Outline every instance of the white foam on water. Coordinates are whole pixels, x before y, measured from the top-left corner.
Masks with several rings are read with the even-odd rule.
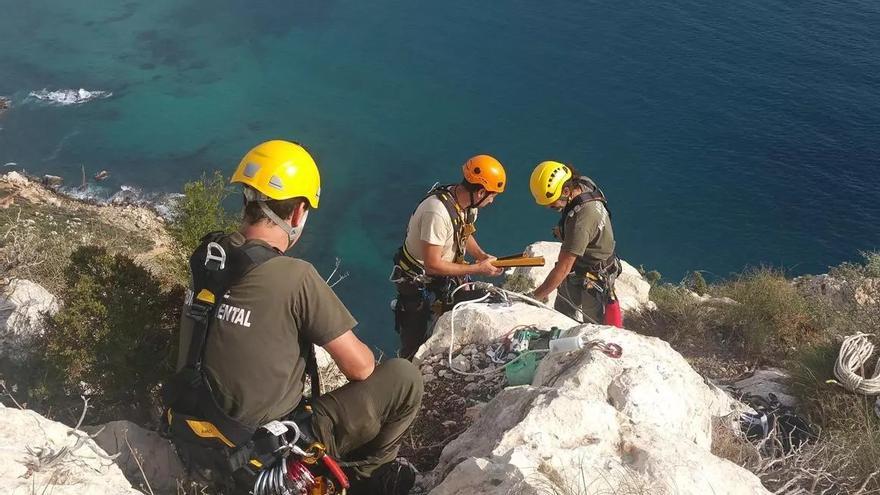
[[[104,99],[112,96],[112,92],[99,90],[91,91],[82,88],[76,89],[64,89],[51,91],[45,88],[41,90],[30,92],[28,96],[36,99],[42,101],[61,106],[74,105],[82,104],[97,99]]]
[[[88,183],[85,188],[74,186],[66,186],[59,189],[59,193],[74,199],[100,204],[124,205],[129,204],[148,207],[154,209],[164,220],[172,220],[176,217],[179,200],[185,196],[179,193],[148,193],[135,186],[127,185],[121,185],[118,190],[114,191],[93,183]]]

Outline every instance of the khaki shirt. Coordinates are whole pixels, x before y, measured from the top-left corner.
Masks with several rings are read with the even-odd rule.
[[[356,321],[309,262],[279,255],[253,269],[229,290],[209,328],[204,357],[204,367],[220,404],[230,416],[248,425],[256,426],[284,416],[293,410],[301,399],[305,365],[302,351],[309,343],[322,346],[356,326]],[[178,368],[184,365],[194,322],[183,316],[181,323],[181,341]]]
[[[420,262],[424,262],[423,242],[442,247],[441,259],[450,262],[455,262],[455,236],[454,227],[448,211],[441,200],[436,197],[432,196],[422,201],[409,220],[405,242],[406,250]]]
[[[571,212],[565,221],[565,238],[562,244],[562,250],[566,251],[578,256],[575,266],[575,271],[582,274],[587,271],[590,265],[606,260],[614,253],[615,247],[614,236],[609,214],[603,203],[599,201],[592,201]]]

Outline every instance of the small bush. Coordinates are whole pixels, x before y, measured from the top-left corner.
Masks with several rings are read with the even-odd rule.
[[[158,385],[173,370],[176,348],[174,336],[178,325],[183,294],[181,287],[163,288],[159,279],[125,255],[111,255],[103,247],[85,246],[73,252],[65,272],[65,286],[60,295],[64,305],[57,314],[47,319],[43,357],[48,368],[46,394],[50,396],[78,395],[84,391],[92,397],[96,410],[105,417],[113,417],[115,413],[134,413],[136,418],[145,419]],[[89,416],[92,421],[102,419]]]
[[[708,283],[702,273],[698,271],[694,271],[689,275],[687,283],[687,287],[698,295],[702,296],[708,293],[709,289]]]
[[[655,286],[661,282],[662,276],[660,272],[656,270],[652,270],[648,271],[643,265],[639,265],[637,269],[639,273],[643,276],[650,285]]]
[[[711,327],[711,321],[708,316],[712,309],[703,305],[691,295],[687,289],[680,286],[668,284],[661,284],[651,288],[651,299],[657,305],[657,309],[652,311],[647,310],[631,315],[627,315],[627,327],[644,334],[661,338],[674,345],[684,345],[705,339],[707,330]]]
[[[880,252],[876,251],[870,251],[868,252],[862,252],[864,272],[867,277],[880,278]]]
[[[789,355],[803,346],[820,342],[823,336],[815,326],[810,304],[790,283],[782,273],[768,268],[763,268],[749,271],[717,287],[715,293],[731,298],[739,303],[719,307],[717,317],[724,333],[730,341],[743,347],[744,351],[750,355],[766,357]]]
[[[231,194],[231,190],[222,174],[216,171],[211,177],[205,175],[199,180],[184,184],[184,195],[177,205],[174,217],[169,226],[169,231],[175,243],[171,269],[182,283],[188,282],[188,258],[198,245],[201,238],[209,232],[220,230],[230,232],[234,230],[239,221],[225,210],[222,203]]]

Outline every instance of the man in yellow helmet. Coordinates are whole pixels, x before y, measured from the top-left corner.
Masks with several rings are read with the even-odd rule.
[[[536,299],[546,300],[553,291],[559,289],[555,305],[556,309],[579,321],[583,315],[593,322],[621,325],[619,321],[605,319],[607,306],[611,309],[608,316],[617,315],[616,296],[614,292],[614,282],[620,271],[620,263],[616,256],[614,235],[605,195],[591,179],[580,175],[571,167],[555,161],[544,161],[535,168],[530,179],[530,190],[538,205],[549,207],[561,212],[561,218],[553,233],[562,243],[557,263],[540,286],[532,293]]]
[[[432,310],[440,313],[449,309],[452,304],[451,292],[473,275],[497,276],[503,271],[491,264],[496,259],[482,249],[474,236],[478,209],[486,207],[506,188],[506,173],[500,162],[489,155],[476,155],[463,164],[463,180],[458,184],[436,187],[420,203],[410,218],[404,242],[394,259],[395,264],[391,279],[396,283],[398,292],[394,306],[395,316],[395,327],[400,336],[399,356],[410,360],[429,335]],[[475,264],[466,264],[465,259],[468,254],[475,260]]]
[[[194,283],[182,319],[178,373],[163,393],[171,435],[183,458],[194,467],[222,472],[239,483],[253,483],[260,470],[278,466],[276,443],[266,441],[286,428],[278,420],[293,420],[334,458],[357,462],[351,471],[354,493],[408,493],[416,475],[413,467],[396,456],[403,435],[418,413],[423,387],[419,370],[406,360],[391,359],[376,367],[373,353],[352,331],[357,322],[309,262],[282,255],[300,238],[311,210],[318,208],[321,189],[319,171],[313,159],[301,145],[285,141],[268,141],[246,153],[231,180],[243,186],[244,212],[240,230],[232,234],[210,233],[190,259]],[[350,383],[323,396],[315,386],[316,370],[313,346],[323,346]],[[302,407],[304,376],[313,376],[312,398],[306,410]]]

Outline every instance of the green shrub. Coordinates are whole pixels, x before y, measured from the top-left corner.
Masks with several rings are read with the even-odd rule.
[[[705,278],[700,271],[695,271],[690,274],[689,279],[687,284],[688,288],[697,294],[702,296],[708,293],[709,289],[708,283]]]
[[[655,286],[659,284],[662,278],[662,274],[656,270],[652,270],[648,271],[643,265],[639,265],[637,269],[639,273],[643,276],[650,285]]]
[[[175,215],[169,226],[169,231],[175,243],[172,255],[172,270],[180,282],[184,283],[188,282],[188,258],[198,245],[201,238],[209,232],[220,230],[231,232],[238,226],[238,220],[223,208],[223,202],[232,192],[221,172],[215,172],[212,176],[203,175],[202,179],[184,184],[184,195],[177,204]]]
[[[865,276],[875,278],[880,278],[880,252],[876,251],[869,251],[867,252],[861,252],[863,259],[863,267]]]
[[[668,284],[659,284],[651,288],[651,299],[657,306],[657,310],[647,310],[627,316],[626,327],[643,334],[662,338],[674,346],[680,347],[706,339],[706,331],[711,327],[711,319],[708,317],[711,309],[699,303],[684,287]]]
[[[175,335],[179,320],[183,294],[181,287],[164,288],[158,278],[126,256],[109,254],[103,247],[83,246],[73,252],[65,272],[65,287],[59,295],[64,304],[57,314],[47,319],[43,356],[48,371],[46,387],[49,395],[61,396],[82,394],[82,382],[101,416],[89,415],[92,421],[124,412],[141,419],[146,418],[158,384],[173,371],[176,348]]]
[[[716,316],[723,332],[732,343],[742,346],[744,351],[750,356],[776,357],[789,355],[803,346],[817,343],[823,340],[821,332],[816,328],[810,304],[791,284],[782,273],[768,268],[761,268],[748,271],[732,280],[722,284],[715,289],[716,294],[732,298],[740,304],[721,305]]]

